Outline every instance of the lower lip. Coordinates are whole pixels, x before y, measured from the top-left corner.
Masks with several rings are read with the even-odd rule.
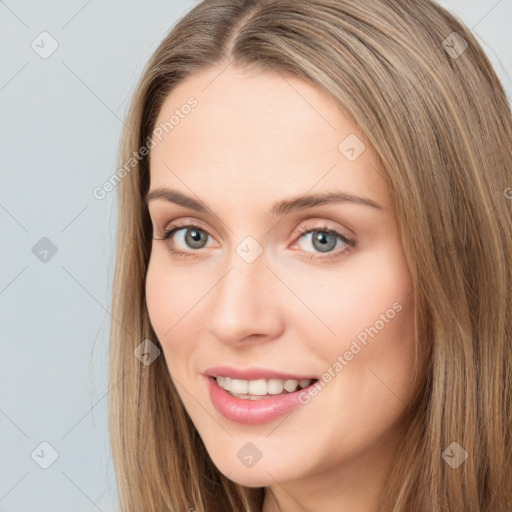
[[[213,404],[222,415],[229,420],[244,424],[262,424],[270,422],[284,415],[300,404],[299,399],[300,393],[307,391],[308,387],[294,392],[256,400],[242,399],[235,397],[219,386],[215,378],[207,377],[210,396]]]

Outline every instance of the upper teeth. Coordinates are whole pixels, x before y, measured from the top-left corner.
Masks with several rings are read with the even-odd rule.
[[[267,379],[250,380],[234,379],[217,375],[216,380],[220,387],[233,393],[242,394],[258,395],[262,396],[268,394],[279,394],[283,392],[283,389],[288,392],[294,392],[299,385],[301,389],[307,387],[313,381],[309,379],[298,380],[292,379],[288,380],[274,379],[265,380]]]

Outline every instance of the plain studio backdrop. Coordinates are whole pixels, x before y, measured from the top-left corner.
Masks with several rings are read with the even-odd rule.
[[[107,424],[108,380],[108,343],[116,218],[115,189],[98,199],[92,192],[116,172],[120,134],[134,87],[148,58],[178,19],[199,2],[187,0],[119,1],[82,0],[54,1],[0,0],[1,63],[0,67],[1,151],[0,219],[2,247],[0,273],[1,344],[0,377],[0,512],[114,512],[118,511],[116,482],[111,461]],[[512,99],[512,31],[512,0],[445,0],[440,3],[456,14],[475,32]]]

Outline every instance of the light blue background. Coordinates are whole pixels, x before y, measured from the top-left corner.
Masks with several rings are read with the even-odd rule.
[[[1,352],[0,369],[0,512],[73,512],[117,511],[117,491],[111,461],[107,425],[108,375],[107,369],[111,277],[114,269],[115,191],[101,201],[92,197],[92,190],[106,181],[116,170],[121,129],[135,84],[149,56],[177,20],[197,2],[193,1],[126,1],[74,0],[49,2],[0,0],[0,66],[1,156],[0,221],[2,241],[2,263],[0,269]],[[512,0],[446,0],[441,2],[473,29],[491,59],[511,99],[512,37],[510,27]],[[47,60],[40,57],[30,45],[42,31],[48,31],[60,46]],[[43,440],[53,445],[59,456],[48,469],[42,469],[30,456]],[[48,237],[57,248],[57,253],[45,263],[36,258],[31,249],[43,237]],[[39,448],[33,458],[40,461],[49,460],[49,448]]]

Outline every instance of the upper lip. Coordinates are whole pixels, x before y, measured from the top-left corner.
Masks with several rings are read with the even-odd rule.
[[[237,379],[248,380],[269,379],[292,380],[304,380],[306,379],[315,380],[318,378],[310,375],[298,374],[290,374],[274,370],[254,367],[246,368],[237,368],[225,366],[218,366],[214,367],[211,367],[205,370],[205,375],[212,377],[222,376]]]

